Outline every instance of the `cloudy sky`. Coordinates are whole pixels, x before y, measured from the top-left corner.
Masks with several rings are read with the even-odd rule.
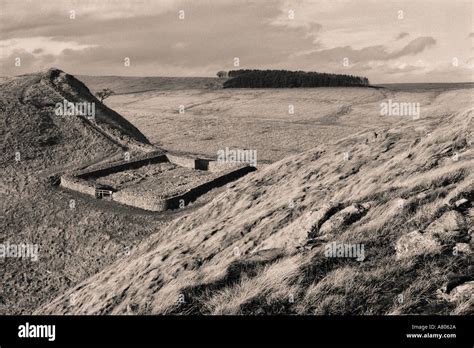
[[[234,63],[238,57],[240,68],[256,68],[322,71],[367,76],[372,83],[409,82],[457,82],[474,81],[474,49],[473,4],[472,0],[267,0],[32,0],[0,0],[0,75],[16,75],[36,71],[54,66],[72,74],[146,76],[215,76],[216,71],[236,69]]]

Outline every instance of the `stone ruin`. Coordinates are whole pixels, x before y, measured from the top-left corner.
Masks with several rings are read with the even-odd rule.
[[[86,169],[66,174],[60,177],[60,186],[65,188],[91,196],[97,199],[104,199],[150,211],[163,211],[171,209],[182,208],[210,190],[224,185],[239,178],[257,169],[246,163],[224,163],[208,159],[196,158],[157,151],[130,159],[101,165],[92,169]],[[100,182],[110,180],[106,183]]]

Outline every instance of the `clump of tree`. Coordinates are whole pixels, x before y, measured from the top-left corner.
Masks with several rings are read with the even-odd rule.
[[[226,71],[220,71],[218,72],[217,73],[217,77],[222,78],[228,77],[228,72]]]
[[[278,70],[250,70],[243,69],[239,70],[234,70],[227,72],[230,79],[225,82],[223,88],[294,88],[317,87],[334,87],[369,86],[369,81],[366,77],[338,74],[333,74],[313,72]]]
[[[115,93],[114,91],[108,88],[105,88],[101,90],[97,92],[96,92],[95,96],[99,99],[102,104],[104,100],[109,97]]]

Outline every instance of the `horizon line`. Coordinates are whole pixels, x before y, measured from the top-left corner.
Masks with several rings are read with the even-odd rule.
[[[76,76],[97,77],[106,77],[129,78],[200,78],[223,79],[216,76],[178,76],[156,75],[99,75],[77,74],[73,74],[65,71],[59,68],[55,68],[75,77]],[[381,82],[371,83],[370,86],[382,85],[395,84],[474,84],[474,80],[472,81],[467,81],[447,82],[443,81],[431,82],[422,82],[424,81],[416,82]],[[28,75],[37,74],[48,70],[54,68],[43,69],[33,72],[25,73],[17,75],[0,75],[0,78],[16,77]],[[344,75],[346,74],[329,73],[327,74]],[[257,70],[273,70],[271,69],[254,69]],[[307,87],[310,88],[318,88],[316,87]],[[240,69],[243,70],[250,70],[248,69]],[[307,72],[313,72],[311,71],[304,71]],[[352,75],[355,76],[360,76],[358,75]]]

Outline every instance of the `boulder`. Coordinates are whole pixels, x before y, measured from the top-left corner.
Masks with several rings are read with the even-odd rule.
[[[336,233],[346,226],[351,224],[363,217],[367,212],[371,208],[369,203],[360,204],[356,203],[349,206],[343,209],[329,218],[329,219],[322,224],[319,230],[320,234],[324,235]]]
[[[439,289],[437,292],[438,297],[439,297],[450,302],[462,302],[470,300],[474,298],[474,281],[470,281],[459,285],[455,287],[448,292],[444,291],[444,289]]]
[[[423,254],[436,253],[441,250],[441,245],[438,240],[431,235],[417,231],[413,231],[404,235],[400,237],[396,243],[395,249],[396,253],[396,259],[398,260],[415,256]]]
[[[471,248],[469,244],[465,243],[456,243],[455,248],[456,252],[462,254],[466,254],[468,255],[472,253]]]
[[[461,208],[461,209],[468,206],[469,205],[469,201],[465,198],[461,198],[463,199],[460,199],[455,202],[454,201],[454,206],[457,208]]]
[[[439,218],[431,223],[426,229],[425,232],[440,240],[444,244],[454,243],[459,240],[462,236],[463,230],[465,226],[465,220],[462,214],[456,211],[452,210],[445,213]]]

